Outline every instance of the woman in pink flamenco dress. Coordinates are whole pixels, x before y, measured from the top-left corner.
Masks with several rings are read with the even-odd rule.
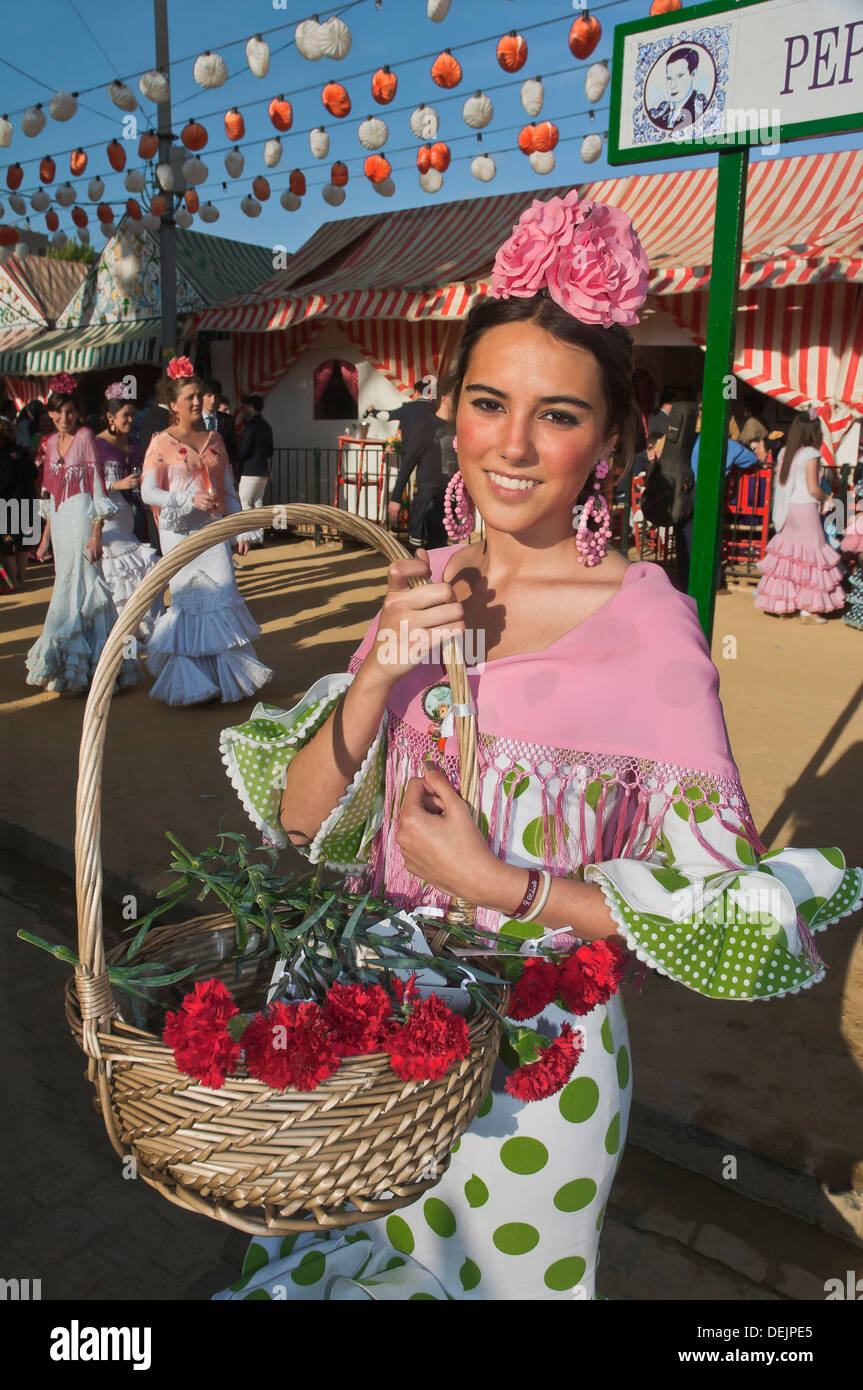
[[[838,557],[827,542],[820,517],[820,505],[831,497],[818,484],[821,432],[820,421],[800,412],[790,427],[785,448],[779,455],[773,510],[773,519],[776,532],[758,566],[762,576],[755,594],[755,606],[775,615],[799,613],[804,622],[825,623],[823,615],[842,608],[845,600],[841,582],[843,571]]]

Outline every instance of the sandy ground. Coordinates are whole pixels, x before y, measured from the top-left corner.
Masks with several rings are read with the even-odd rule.
[[[830,1193],[863,1192],[863,959],[858,918],[848,919],[817,939],[830,971],[825,982],[807,994],[766,1004],[717,1004],[653,974],[627,1001],[635,1060],[635,1097],[646,1124],[675,1120],[720,1140],[716,1157],[753,1155],[819,1180],[827,1217]],[[768,845],[841,845],[850,862],[863,863],[863,637],[837,621],[818,628],[767,617],[754,609],[748,590],[717,597],[714,652],[731,740],[755,819]],[[237,830],[246,826],[217,754],[219,730],[246,717],[250,704],[175,710],[147,698],[149,679],[113,700],[110,716],[103,789],[103,852],[109,892],[153,892],[169,859],[163,831],[170,829],[193,849],[210,842],[222,816]],[[241,588],[263,630],[258,653],[277,673],[264,698],[288,706],[322,673],[343,670],[381,600],[384,564],[366,552],[293,540],[253,552],[240,565]],[[0,709],[2,713],[2,839],[31,856],[36,843],[17,831],[38,837],[54,865],[68,865],[74,833],[74,799],[83,699],[41,693],[25,685],[24,653],[39,634],[50,595],[51,571],[34,567],[23,595],[0,599]]]

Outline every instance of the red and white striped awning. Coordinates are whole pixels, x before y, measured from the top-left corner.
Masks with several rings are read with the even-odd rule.
[[[235,297],[194,316],[198,328],[249,333],[278,331],[308,319],[460,319],[487,288],[494,251],[536,194],[532,192],[459,201],[325,224],[291,259],[287,269],[246,295]],[[846,151],[755,162],[749,171],[741,289],[749,290],[836,281],[863,281],[863,151]],[[665,295],[691,293],[709,285],[716,188],[716,168],[600,180],[580,187],[581,196],[622,206],[632,218],[651,261],[651,293]],[[569,190],[542,189],[543,199]]]

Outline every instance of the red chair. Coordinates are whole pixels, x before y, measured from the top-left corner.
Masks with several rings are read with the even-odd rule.
[[[358,439],[348,436],[339,436],[334,498],[334,505],[337,509],[340,504],[340,488],[356,487],[356,515],[363,515],[361,501],[364,488],[374,487],[377,493],[375,515],[372,519],[382,521],[382,505],[387,468],[387,452],[383,442],[379,440]]]

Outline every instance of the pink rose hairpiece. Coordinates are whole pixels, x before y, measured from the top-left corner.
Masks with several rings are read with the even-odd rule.
[[[110,384],[105,391],[105,397],[109,400],[113,400],[122,399],[124,395],[123,383],[118,381]]]
[[[173,358],[168,364],[166,371],[168,378],[172,380],[184,378],[189,378],[195,376],[195,370],[191,360],[184,356]]]
[[[49,380],[49,389],[50,393],[60,395],[69,395],[75,392],[78,384],[77,379],[67,372],[60,372]]]
[[[563,197],[556,196],[546,201],[536,200],[521,215],[509,239],[496,252],[490,294],[496,298],[529,297],[543,290],[563,309],[581,322],[630,327],[638,322],[638,312],[646,298],[649,280],[649,262],[628,215],[616,206],[582,201],[574,189]]]

